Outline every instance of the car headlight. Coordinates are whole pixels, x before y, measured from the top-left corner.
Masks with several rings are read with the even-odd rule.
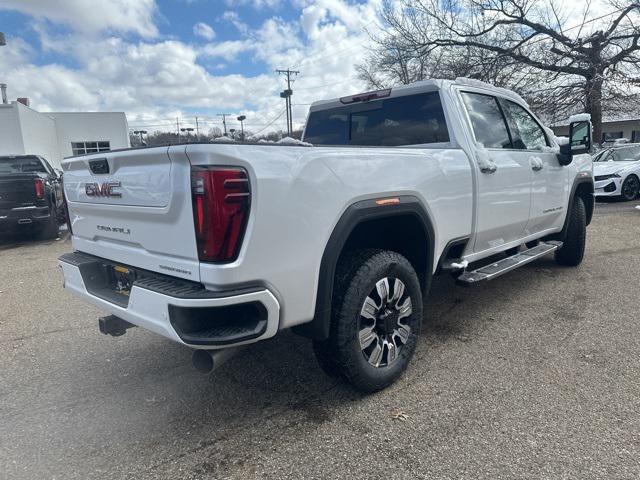
[[[607,180],[613,178],[620,178],[620,174],[618,173],[612,173],[614,174],[609,174],[605,175],[597,176],[594,177],[594,180],[597,181]]]

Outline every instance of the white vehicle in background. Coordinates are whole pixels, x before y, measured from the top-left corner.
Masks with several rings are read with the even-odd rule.
[[[606,149],[598,153],[594,158],[595,195],[599,197],[618,197],[623,200],[628,201],[636,199],[640,193],[640,144],[627,144],[629,145],[618,146]]]
[[[311,338],[321,367],[368,393],[385,387],[402,375],[414,352],[423,319],[422,307],[434,274],[451,273],[463,287],[480,284],[553,252],[559,265],[578,266],[582,260],[594,203],[591,155],[591,123],[584,116],[570,123],[570,142],[560,145],[517,94],[467,79],[435,80],[313,103],[301,145],[190,144],[114,151],[69,158],[63,164],[74,252],[59,257],[68,290],[109,313],[98,322],[103,333],[122,336],[129,327],[139,326],[195,349],[192,362],[201,371],[211,372],[242,345],[268,339],[287,328]],[[522,285],[522,295],[530,293],[531,285]]]

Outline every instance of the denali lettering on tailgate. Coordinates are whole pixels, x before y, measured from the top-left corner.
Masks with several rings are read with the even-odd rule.
[[[122,197],[121,193],[115,190],[116,188],[121,187],[121,181],[113,181],[111,182],[104,182],[100,184],[94,182],[85,184],[85,192],[87,196],[96,197]]]
[[[126,235],[130,235],[131,234],[131,230],[127,228],[118,227],[114,227],[101,225],[97,225],[96,228],[99,230],[103,231],[107,231],[117,233],[121,233]]]

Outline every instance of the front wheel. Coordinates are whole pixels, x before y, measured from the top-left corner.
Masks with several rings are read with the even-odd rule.
[[[583,199],[577,196],[573,202],[571,210],[568,214],[569,216],[566,237],[561,248],[556,251],[555,255],[555,259],[558,264],[568,266],[576,266],[580,264],[583,258],[586,244],[586,210]]]
[[[635,200],[638,196],[640,192],[640,180],[634,175],[629,175],[625,180],[622,185],[621,190],[621,199],[625,201],[630,201]]]
[[[314,349],[320,365],[328,374],[340,376],[360,391],[372,392],[385,388],[399,378],[406,368],[415,350],[422,319],[422,298],[420,286],[416,273],[408,260],[396,252],[380,250],[363,250],[345,256],[338,267],[334,289],[330,334],[327,340],[314,342]]]

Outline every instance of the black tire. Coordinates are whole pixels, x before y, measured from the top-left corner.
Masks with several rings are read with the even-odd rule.
[[[406,369],[415,351],[422,320],[422,293],[417,275],[409,261],[401,255],[392,251],[368,249],[344,255],[339,264],[334,285],[329,339],[322,341],[314,341],[314,350],[320,365],[328,375],[342,378],[359,390],[368,393],[383,389],[398,379]],[[361,315],[366,298],[375,300],[374,319]],[[361,343],[360,332],[369,331],[369,336]],[[386,298],[378,294],[378,283],[386,293]],[[372,336],[376,337],[368,346],[363,347]]]
[[[59,234],[59,229],[58,214],[57,210],[54,206],[50,212],[50,216],[47,222],[44,226],[41,232],[41,238],[49,240],[58,238]]]
[[[569,216],[569,221],[567,229],[566,237],[561,248],[556,251],[555,255],[555,259],[558,264],[568,266],[577,266],[583,261],[586,239],[586,209],[583,200],[579,197],[575,197]]]
[[[636,199],[640,193],[640,180],[634,175],[629,175],[625,180],[622,185],[621,190],[621,200],[626,201],[631,201]]]

